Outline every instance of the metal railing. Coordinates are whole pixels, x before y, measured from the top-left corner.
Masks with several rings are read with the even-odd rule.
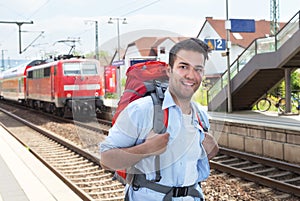
[[[238,57],[230,66],[230,79],[231,81],[255,55],[270,52],[274,52],[278,50],[294,33],[300,29],[300,11],[298,11],[284,27],[274,36],[270,37],[258,38],[253,41]],[[227,69],[213,86],[208,90],[207,95],[208,103],[212,101],[215,96],[228,84],[228,74]]]

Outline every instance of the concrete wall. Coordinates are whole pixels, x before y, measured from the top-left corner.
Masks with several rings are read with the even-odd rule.
[[[210,120],[211,126],[211,133],[217,138],[219,145],[224,147],[238,150],[243,151],[250,153],[281,160],[288,162],[295,163],[300,163],[300,132],[286,129],[281,129],[264,126],[257,126],[251,125],[232,122],[227,122],[215,120]]]

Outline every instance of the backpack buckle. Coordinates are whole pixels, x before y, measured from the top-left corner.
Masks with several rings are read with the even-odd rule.
[[[188,195],[188,187],[173,187],[173,197],[184,197]]]

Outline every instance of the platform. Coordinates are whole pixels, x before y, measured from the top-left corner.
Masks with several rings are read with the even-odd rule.
[[[37,159],[23,146],[3,128],[0,123],[0,196],[0,201],[71,201],[80,201],[81,199],[53,173]]]
[[[287,115],[279,114],[276,112],[263,112],[251,110],[246,110],[248,111],[236,111],[231,113],[217,112],[211,112],[209,111],[208,113],[213,120],[221,120],[246,124],[260,126],[268,126],[270,127],[283,129],[290,130],[300,131],[300,115],[298,114],[289,114]]]

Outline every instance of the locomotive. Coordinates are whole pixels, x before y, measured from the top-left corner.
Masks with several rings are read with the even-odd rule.
[[[69,117],[76,115],[83,116],[94,114],[103,107],[104,90],[103,85],[103,69],[101,69],[98,61],[94,59],[87,59],[76,57],[69,57],[48,62],[36,60],[18,67],[4,71],[0,78],[0,90],[1,98],[17,101],[30,107],[60,116]]]

